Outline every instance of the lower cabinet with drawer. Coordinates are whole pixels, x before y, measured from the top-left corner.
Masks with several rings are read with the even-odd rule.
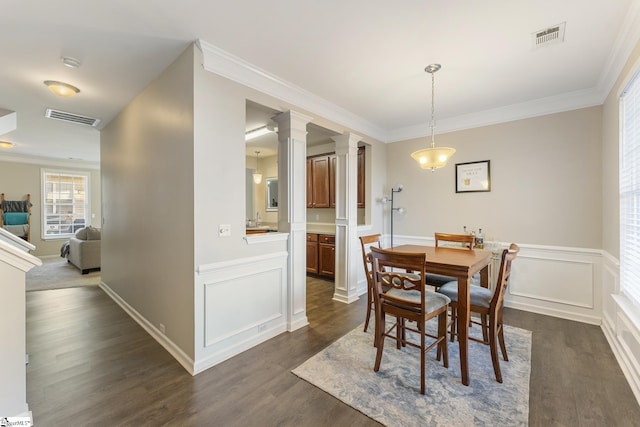
[[[335,236],[323,234],[307,233],[307,273],[316,274],[330,278],[334,278],[335,270]]]

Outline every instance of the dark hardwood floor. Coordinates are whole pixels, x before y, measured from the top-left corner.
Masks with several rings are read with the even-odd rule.
[[[292,374],[291,370],[362,322],[366,306],[364,300],[348,305],[332,301],[333,283],[310,277],[308,281],[308,316],[310,325],[295,332],[283,334],[193,377],[186,372],[170,355],[98,288],[75,288],[27,293],[27,350],[31,358],[27,370],[27,398],[36,426],[243,426],[362,426],[379,424]],[[640,409],[599,327],[513,310],[506,309],[506,323],[533,331],[529,425],[536,426],[630,426],[640,424]]]

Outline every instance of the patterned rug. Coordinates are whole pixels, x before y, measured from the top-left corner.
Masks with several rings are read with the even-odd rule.
[[[372,326],[366,334],[361,325],[292,371],[296,375],[323,390],[382,424],[389,426],[525,426],[528,422],[529,383],[531,359],[531,331],[505,326],[505,340],[509,358],[509,362],[499,359],[504,383],[497,382],[493,371],[489,347],[475,342],[469,342],[469,361],[470,383],[468,387],[461,384],[458,344],[449,342],[449,369],[444,368],[441,362],[435,361],[435,349],[428,353],[426,363],[426,395],[420,395],[420,358],[418,349],[409,346],[397,351],[394,340],[386,339],[380,370],[377,374],[373,370],[376,350],[373,346]],[[472,327],[469,332],[473,335],[480,333],[479,327]],[[430,321],[429,329],[434,328],[436,323]]]
[[[26,273],[26,291],[33,291],[57,289],[85,286],[98,286],[101,279],[100,271],[93,271],[86,274],[82,275],[79,269],[74,266],[61,257],[42,257],[43,264],[33,268]]]

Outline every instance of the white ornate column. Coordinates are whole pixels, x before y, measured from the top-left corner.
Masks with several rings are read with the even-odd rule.
[[[346,303],[350,303],[358,300],[357,289],[357,262],[362,259],[359,255],[360,248],[355,244],[357,237],[357,143],[361,140],[360,136],[348,132],[332,138],[336,144],[335,198],[336,206],[336,233],[335,240],[336,254],[334,300]]]
[[[293,111],[287,111],[279,114],[272,119],[278,124],[278,168],[279,190],[278,231],[289,233],[288,248],[288,282],[287,297],[288,305],[287,330],[292,331],[309,324],[306,314],[306,166],[306,127],[312,118]]]

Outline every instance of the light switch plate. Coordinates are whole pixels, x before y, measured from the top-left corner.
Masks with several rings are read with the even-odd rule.
[[[219,237],[230,237],[231,235],[231,225],[229,224],[220,224],[219,227]]]

